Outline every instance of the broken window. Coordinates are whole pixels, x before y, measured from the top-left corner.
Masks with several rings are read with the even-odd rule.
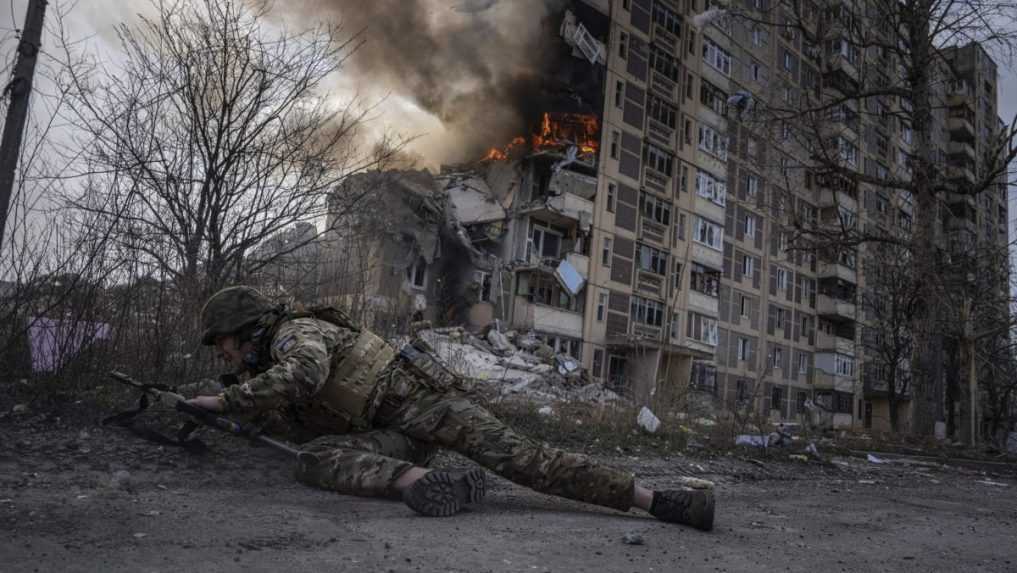
[[[652,8],[652,19],[655,24],[660,26],[670,33],[678,37],[681,36],[682,19],[679,14],[658,0],[655,0]]]
[[[552,275],[541,273],[531,273],[525,284],[527,298],[530,302],[573,312],[578,312],[580,305],[578,297],[573,297],[562,287],[560,282]],[[521,281],[520,288],[524,286]]]
[[[532,228],[530,240],[530,255],[542,258],[550,258],[555,259],[559,258],[562,239],[562,234],[556,232],[544,227],[539,226],[535,224]]]
[[[730,75],[732,59],[730,54],[708,38],[704,37],[703,46],[702,50],[704,62],[726,76]]]
[[[737,361],[744,361],[748,360],[749,350],[749,339],[742,337],[737,338]]]
[[[700,123],[699,130],[699,149],[716,156],[720,159],[726,161],[727,155],[728,137],[720,133],[709,126]]]
[[[622,389],[626,384],[626,357],[611,354],[608,359],[608,384],[611,389],[616,390]]]
[[[713,297],[719,296],[720,272],[716,270],[710,269],[698,263],[692,263],[690,274],[690,288],[695,291]]]
[[[711,393],[716,393],[716,367],[712,364],[701,361],[693,361],[690,381],[693,388]]]
[[[771,409],[778,410],[783,410],[782,406],[784,399],[784,390],[782,387],[774,386],[771,392]]]
[[[612,238],[606,236],[603,240],[602,261],[602,265],[605,267],[610,267],[610,261],[613,243]]]
[[[414,288],[423,289],[426,284],[426,279],[427,265],[426,261],[423,257],[419,257],[412,266],[407,269],[407,280],[409,280]]]
[[[651,44],[650,49],[650,59],[649,57],[650,68],[658,72],[667,78],[675,82],[680,81],[680,66],[677,59],[672,55],[659,48],[655,44]]]
[[[619,80],[616,82],[615,97],[615,107],[620,109],[623,107],[624,103],[625,81]]]
[[[707,245],[716,250],[722,250],[723,246],[723,227],[704,218],[697,216],[695,221],[694,240],[699,243]]]
[[[558,335],[535,332],[535,338],[546,344],[553,349],[556,354],[564,354],[577,359],[581,359],[581,341],[574,338]]]
[[[619,155],[619,148],[621,133],[614,129],[611,133],[610,152],[610,157],[613,159],[618,159]]]
[[[640,200],[640,205],[643,216],[659,224],[666,226],[670,225],[671,211],[672,205],[667,201],[656,197],[647,193],[642,193]]]
[[[727,94],[720,89],[704,79],[700,82],[701,90],[700,88],[701,102],[716,113],[722,116],[726,115],[727,107]]]
[[[710,200],[718,205],[722,206],[726,206],[726,183],[708,172],[701,169],[697,173],[695,185],[696,192],[699,196]]]
[[[659,302],[647,299],[637,296],[632,296],[630,306],[630,316],[632,321],[654,327],[659,327],[663,325],[664,310],[664,306]]]
[[[643,154],[643,159],[647,166],[662,174],[670,177],[673,173],[674,156],[667,151],[653,144],[648,143],[644,145]]]
[[[617,186],[615,183],[609,183],[608,186],[606,201],[606,208],[607,212],[611,213],[615,213],[615,201]]]
[[[648,115],[655,120],[663,124],[672,129],[676,128],[678,111],[677,107],[650,93],[649,98]]]
[[[715,346],[718,344],[718,339],[719,333],[718,328],[718,324],[716,320],[690,311],[689,316],[689,334],[691,338],[708,345]]]
[[[660,275],[666,275],[667,259],[667,254],[660,250],[647,245],[641,244],[638,246],[639,266],[641,270],[654,273]]]
[[[628,47],[628,43],[629,37],[626,32],[620,32],[619,37],[619,43],[618,54],[620,58],[624,60],[627,59]]]
[[[491,274],[483,271],[474,271],[474,282],[478,289],[479,295],[479,301],[489,301],[491,298],[491,291],[492,285],[491,278]]]
[[[606,313],[606,306],[607,308],[609,293],[598,293],[598,303],[596,313],[597,321],[602,323],[605,319]]]

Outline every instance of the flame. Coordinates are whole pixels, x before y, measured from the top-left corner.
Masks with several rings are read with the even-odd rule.
[[[533,148],[539,150],[570,145],[576,145],[579,149],[581,155],[590,154],[596,154],[599,146],[599,123],[596,115],[572,113],[561,113],[545,112],[541,124],[541,132],[533,136]]]
[[[566,149],[571,146],[578,147],[580,156],[596,156],[599,146],[599,122],[597,116],[590,114],[546,112],[542,116],[539,132],[532,136],[530,147],[535,151]],[[526,138],[517,135],[505,148],[492,147],[484,156],[483,161],[502,161],[525,149],[527,142]]]
[[[500,161],[508,159],[510,155],[514,154],[515,152],[526,144],[526,138],[517,135],[503,150],[495,147],[491,148],[483,158],[484,161]]]

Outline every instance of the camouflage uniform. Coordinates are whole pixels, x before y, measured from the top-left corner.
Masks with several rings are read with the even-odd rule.
[[[634,478],[630,473],[596,465],[588,457],[556,449],[520,435],[464,395],[454,377],[421,367],[419,362],[396,356],[377,373],[363,421],[351,425],[321,414],[317,398],[338,360],[351,351],[361,332],[314,318],[279,319],[276,315],[268,315],[277,325],[265,325],[267,343],[262,345],[262,364],[252,369],[250,380],[222,392],[227,413],[255,416],[272,433],[303,444],[303,450],[312,456],[302,456],[296,475],[305,483],[347,494],[370,496],[398,497],[393,483],[414,465],[427,465],[439,446],[454,450],[515,483],[546,493],[626,511],[633,502]]]

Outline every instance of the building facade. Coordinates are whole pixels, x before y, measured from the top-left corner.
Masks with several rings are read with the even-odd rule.
[[[900,97],[834,104],[822,118],[802,119],[793,112],[848,94],[897,69],[886,57],[852,44],[849,32],[865,14],[863,3],[804,4],[792,19],[791,7],[758,0],[738,4],[741,16],[707,17],[712,9],[701,0],[635,0],[591,3],[609,17],[604,103],[582,322],[582,361],[597,379],[640,398],[669,390],[707,393],[730,409],[749,408],[772,420],[819,422],[822,426],[889,428],[884,382],[862,339],[871,322],[860,302],[866,283],[866,247],[801,249],[799,229],[876,229],[908,235],[914,213],[909,197],[863,180],[909,178],[912,133],[905,119],[910,102]],[[955,69],[941,69],[935,95],[939,154],[952,184],[973,184],[984,165],[979,164],[998,127],[995,65],[980,47],[972,45],[954,50]],[[980,195],[948,194],[946,229],[970,228],[979,241],[1006,244],[1006,196],[1002,186]],[[862,182],[816,166],[817,146],[833,143],[832,163],[863,175]],[[809,43],[803,30],[825,29],[821,45]],[[904,386],[897,406],[906,415],[908,392]],[[772,110],[765,119],[753,117],[753,107]]]

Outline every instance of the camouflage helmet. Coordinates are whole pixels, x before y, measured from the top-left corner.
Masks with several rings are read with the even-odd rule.
[[[200,317],[203,330],[202,339],[202,345],[213,345],[216,337],[234,334],[276,308],[272,301],[254,288],[247,286],[233,286],[221,290],[212,295],[202,308]]]

